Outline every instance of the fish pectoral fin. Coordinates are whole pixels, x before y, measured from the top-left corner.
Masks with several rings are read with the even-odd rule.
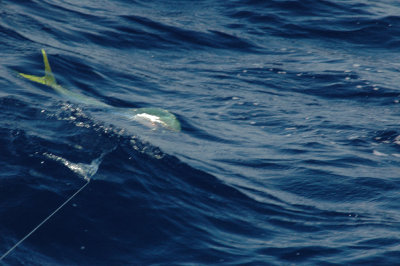
[[[51,69],[46,53],[44,49],[42,49],[43,61],[44,61],[45,69],[45,76],[41,77],[38,76],[21,73],[19,73],[19,75],[31,81],[50,86],[54,86],[58,84],[57,83]]]

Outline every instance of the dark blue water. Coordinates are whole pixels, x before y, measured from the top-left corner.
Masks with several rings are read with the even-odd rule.
[[[89,185],[59,212],[1,262],[6,265],[266,265],[354,264],[393,265],[400,262],[400,4],[396,1],[271,0],[215,1],[100,1],[0,0],[0,256],[38,224],[85,183],[84,177],[92,177]],[[17,72],[43,75],[42,48],[46,50],[56,78],[63,87],[117,107],[160,107],[174,113],[182,123],[182,131],[178,133],[161,128],[150,128],[126,119],[119,119],[112,112],[70,101],[50,88],[21,78]]]

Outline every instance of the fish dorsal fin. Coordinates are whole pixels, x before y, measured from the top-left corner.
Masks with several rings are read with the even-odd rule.
[[[43,60],[45,67],[45,76],[41,77],[38,76],[21,73],[19,73],[21,76],[31,81],[50,86],[55,86],[58,84],[57,83],[51,69],[46,53],[44,49],[42,49]]]

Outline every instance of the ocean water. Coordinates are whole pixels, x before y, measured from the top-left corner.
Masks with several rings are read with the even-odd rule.
[[[175,1],[0,0],[0,257],[90,179],[90,183],[78,195],[0,262],[5,265],[337,265],[349,264],[372,265],[394,265],[400,261],[400,4],[393,0],[378,1],[286,0]],[[56,79],[63,87],[116,107],[156,107],[165,109],[176,115],[182,126],[181,133],[144,125],[117,115],[111,111],[71,101],[46,86],[33,83],[18,76],[18,72],[43,75],[42,48],[46,50]]]

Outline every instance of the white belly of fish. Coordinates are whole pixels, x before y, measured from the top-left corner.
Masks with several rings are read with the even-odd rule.
[[[158,116],[152,115],[145,113],[139,113],[141,114],[137,114],[134,116],[134,120],[135,120],[146,125],[157,126],[155,125],[160,124],[166,126],[166,123],[160,120],[160,119]]]

